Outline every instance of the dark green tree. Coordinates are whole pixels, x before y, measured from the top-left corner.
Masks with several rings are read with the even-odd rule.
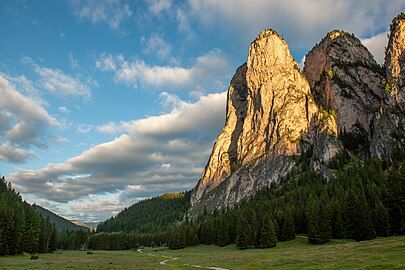
[[[280,241],[287,241],[295,239],[295,229],[294,220],[292,216],[291,211],[287,208],[284,212],[283,214],[282,225],[280,229]]]
[[[331,229],[330,227],[329,214],[327,210],[326,203],[328,203],[322,200],[315,195],[311,195],[308,201],[307,207],[308,229],[308,241],[313,244],[322,244],[328,242],[330,239]]]
[[[269,214],[265,215],[263,219],[259,236],[259,241],[258,247],[262,248],[266,248],[275,247],[277,242],[276,232],[271,218]]]

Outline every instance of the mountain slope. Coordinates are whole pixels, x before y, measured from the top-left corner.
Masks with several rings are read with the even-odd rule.
[[[184,193],[170,193],[138,202],[123,210],[115,217],[113,217],[101,223],[97,227],[97,232],[113,232],[120,231],[127,232],[150,233],[154,233],[167,231],[183,220],[185,214],[190,206],[190,192],[186,192]]]
[[[231,81],[228,93],[226,123],[215,143],[206,167],[191,196],[192,207],[189,212],[192,218],[206,210],[211,211],[232,207],[241,201],[274,182],[278,182],[299,165],[296,161],[301,156],[308,158],[311,169],[329,179],[335,177],[333,170],[327,168],[326,163],[344,149],[365,155],[377,157],[390,163],[395,152],[405,148],[405,114],[403,109],[404,81],[405,16],[401,14],[392,22],[389,45],[386,52],[386,63],[384,67],[378,65],[371,54],[354,35],[341,31],[335,30],[331,32],[306,55],[304,71],[300,72],[283,38],[273,30],[267,29],[261,32],[250,45],[247,63],[239,67]]]
[[[51,222],[53,222],[58,230],[68,229],[71,230],[89,230],[89,228],[83,226],[79,226],[64,218],[42,207],[38,205],[34,204],[33,207],[37,212],[41,214],[46,218],[49,216]]]

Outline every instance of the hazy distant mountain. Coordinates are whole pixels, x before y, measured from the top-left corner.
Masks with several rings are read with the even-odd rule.
[[[101,222],[85,222],[78,220],[70,220],[70,222],[71,222],[78,226],[89,228],[90,230],[95,229],[96,229],[97,225]]]
[[[58,230],[64,229],[75,230],[87,230],[91,229],[87,226],[78,225],[54,213],[38,205],[34,204],[33,206],[36,211],[42,214],[45,218],[49,216],[50,220],[55,224]]]

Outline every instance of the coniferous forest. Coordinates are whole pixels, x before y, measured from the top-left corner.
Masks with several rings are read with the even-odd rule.
[[[84,230],[74,230],[64,229],[58,231],[54,223],[50,221],[49,217],[45,218],[42,214],[38,213],[33,206],[24,201],[19,193],[14,190],[10,183],[7,182],[3,176],[0,180],[0,255],[12,255],[19,254],[23,252],[32,253],[46,253],[55,251],[57,249],[82,249],[88,240],[89,232]]]
[[[311,244],[323,244],[332,239],[352,239],[359,241],[372,239],[378,236],[389,236],[403,234],[405,230],[405,168],[403,155],[399,154],[392,164],[385,164],[378,160],[345,151],[328,164],[329,169],[335,174],[335,178],[327,180],[322,176],[312,171],[308,160],[304,157],[297,158],[300,167],[282,181],[260,191],[254,196],[240,204],[236,208],[218,210],[211,213],[201,213],[197,219],[189,220],[183,217],[189,201],[184,200],[181,208],[182,214],[170,221],[171,229],[166,224],[149,231],[139,231],[146,219],[154,220],[167,214],[165,209],[172,211],[179,208],[162,207],[161,198],[152,199],[133,205],[132,209],[140,219],[133,218],[128,214],[131,207],[125,210],[115,218],[109,220],[99,226],[97,232],[103,232],[90,236],[89,248],[112,250],[129,249],[141,246],[155,246],[166,244],[174,250],[197,244],[212,244],[223,246],[233,243],[240,249],[251,248],[267,248],[276,246],[278,241],[286,241],[294,239],[297,234],[306,234]],[[177,205],[178,201],[169,201],[165,204]],[[105,227],[120,224],[114,232],[114,227],[109,227],[108,231]],[[147,208],[140,208],[138,204],[148,204]]]
[[[234,242],[239,249],[254,248],[270,248],[276,246],[278,241],[288,241],[294,239],[297,234],[306,234],[311,244],[323,244],[332,239],[348,238],[358,241],[373,239],[378,236],[382,237],[403,234],[405,230],[405,163],[402,155],[398,155],[397,160],[388,165],[376,159],[362,157],[346,151],[339,155],[328,164],[329,169],[334,172],[335,178],[327,180],[322,176],[312,171],[308,160],[304,157],[297,158],[300,167],[279,183],[274,183],[269,187],[261,190],[254,196],[232,209],[224,209],[202,213],[195,219],[186,219],[186,213],[190,206],[190,192],[164,195],[139,202],[99,225],[96,233],[89,235],[89,231],[63,229],[58,231],[53,223],[40,214],[30,205],[23,201],[21,197],[4,178],[1,178],[0,195],[0,255],[11,255],[23,252],[36,253],[52,252],[56,249],[89,249],[118,250],[132,249],[144,246],[155,246],[168,245],[172,250],[198,244],[225,246]]]

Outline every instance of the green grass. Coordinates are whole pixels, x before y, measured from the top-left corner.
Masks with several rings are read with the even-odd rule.
[[[166,249],[145,249],[143,253],[135,251],[94,251],[94,254],[88,254],[84,251],[70,251],[56,252],[52,254],[40,254],[38,260],[31,260],[28,254],[18,256],[0,257],[0,269],[199,269],[188,265],[197,265],[209,267],[219,267],[229,269],[405,269],[405,236],[385,238],[379,238],[371,241],[359,242],[336,240],[321,246],[310,245],[303,236],[289,242],[279,243],[276,248],[268,249],[257,249],[237,250],[233,244],[223,248],[202,245],[174,251]],[[160,261],[175,257],[179,259],[168,261],[166,265],[161,265]]]

